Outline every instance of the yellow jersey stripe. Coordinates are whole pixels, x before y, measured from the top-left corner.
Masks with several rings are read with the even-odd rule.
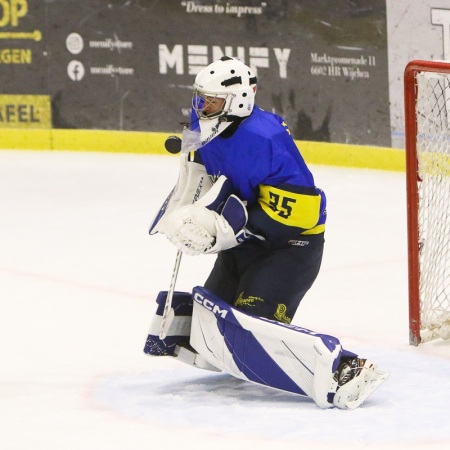
[[[317,195],[297,193],[266,185],[260,185],[258,202],[265,213],[272,219],[286,226],[302,228],[306,230],[313,229],[319,221],[321,200],[321,196],[317,193]],[[318,234],[318,232],[313,232],[310,234]]]

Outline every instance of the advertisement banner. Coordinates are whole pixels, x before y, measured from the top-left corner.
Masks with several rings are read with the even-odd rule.
[[[48,129],[52,127],[51,118],[51,112],[50,97],[46,95],[0,95],[0,128],[37,128]]]
[[[10,72],[9,82],[1,94],[49,94],[52,100],[52,120],[54,128],[181,132],[181,123],[189,120],[192,85],[196,74],[204,67],[224,55],[237,57],[253,68],[258,77],[257,105],[284,116],[295,139],[367,145],[390,146],[390,124],[386,24],[386,0],[361,0],[355,3],[344,0],[277,0],[269,1],[247,0],[164,0],[69,0],[48,1],[28,0],[1,0],[0,44],[6,51],[5,60],[23,60],[21,71],[11,63],[0,65],[1,80]],[[11,33],[27,34],[28,40],[20,41],[17,34],[11,39]],[[16,50],[31,50],[31,60],[24,54]]]
[[[45,46],[45,30],[46,26],[44,2],[25,0],[0,0],[0,94],[49,94],[47,82],[47,54]]]

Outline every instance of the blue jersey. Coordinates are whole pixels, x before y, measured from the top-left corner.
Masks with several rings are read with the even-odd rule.
[[[313,177],[290,134],[287,125],[280,116],[267,112],[255,106],[251,115],[243,121],[230,137],[226,137],[226,132],[220,135],[198,150],[200,156],[208,174],[214,176],[225,175],[230,181],[237,196],[246,201],[249,215],[248,228],[253,232],[261,234],[269,240],[276,240],[290,238],[300,234],[316,234],[323,233],[326,216],[326,200],[323,191],[315,186]]]

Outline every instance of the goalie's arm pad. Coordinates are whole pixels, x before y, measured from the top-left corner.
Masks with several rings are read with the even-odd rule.
[[[267,185],[260,185],[258,203],[249,209],[247,227],[255,233],[263,236],[271,242],[276,242],[300,235],[324,233],[326,216],[326,198],[323,191],[314,187],[306,187],[283,184],[276,187]]]
[[[161,219],[172,212],[185,206],[195,202],[208,192],[213,184],[205,169],[204,165],[198,162],[191,161],[189,155],[180,155],[180,167],[178,179],[176,184],[166,199],[150,225],[149,234],[155,234],[160,231],[159,227]]]

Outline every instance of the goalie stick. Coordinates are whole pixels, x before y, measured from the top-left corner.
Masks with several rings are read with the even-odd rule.
[[[168,292],[162,318],[159,336],[160,339],[164,339],[166,336],[174,317],[174,311],[172,307],[172,301],[176,282],[179,270],[181,260],[182,252],[178,249],[173,270]],[[181,139],[176,136],[169,136],[165,142],[165,148],[169,153],[176,154],[181,151]]]
[[[225,207],[232,194],[232,190],[231,183],[222,175],[215,183],[208,174],[203,166],[203,170],[192,169],[182,183],[180,187],[183,196],[181,202],[181,206],[186,206],[190,203],[193,204],[200,200],[204,201],[203,196],[207,193],[213,193],[202,206],[203,206],[216,212]],[[172,302],[177,278],[181,261],[182,251],[178,249],[176,257],[169,288],[164,306],[159,333],[159,337],[162,341],[165,339],[175,316],[175,312],[172,306]],[[169,204],[173,195],[178,196],[175,192],[180,181],[180,178],[178,183],[163,205],[151,227],[150,234],[154,231],[158,223],[168,211],[171,211],[169,215],[177,212],[171,209]],[[175,136],[170,136],[165,143],[166,150],[173,154],[178,153],[181,149],[181,139]],[[182,155],[189,162],[189,155]],[[181,200],[175,200],[175,203]],[[201,164],[194,163],[198,166]],[[212,189],[213,184],[215,189]]]
[[[178,249],[173,270],[170,284],[162,316],[159,337],[161,340],[166,339],[167,333],[174,318],[175,314],[172,304],[173,297],[181,260],[182,252]],[[194,184],[189,182],[189,176],[187,183],[195,186],[195,189],[188,190],[188,192],[192,192],[193,196],[192,203],[195,203],[202,195],[205,189],[208,189],[208,183],[205,182],[205,177],[207,177],[206,170],[205,173],[199,175],[194,173],[193,178],[196,183]],[[182,140],[176,136],[169,136],[165,142],[165,147],[168,152],[174,154],[180,153],[182,146]],[[152,228],[155,226],[156,222],[160,220],[166,211],[171,194],[159,214],[156,220],[152,226]],[[189,155],[182,155],[188,160],[189,160]],[[209,189],[211,186],[213,181],[209,180]]]
[[[175,315],[174,310],[172,307],[172,301],[176,282],[179,270],[182,254],[183,253],[178,249],[177,253],[170,283],[164,308],[162,317],[160,330],[159,337],[162,341],[165,338]]]

